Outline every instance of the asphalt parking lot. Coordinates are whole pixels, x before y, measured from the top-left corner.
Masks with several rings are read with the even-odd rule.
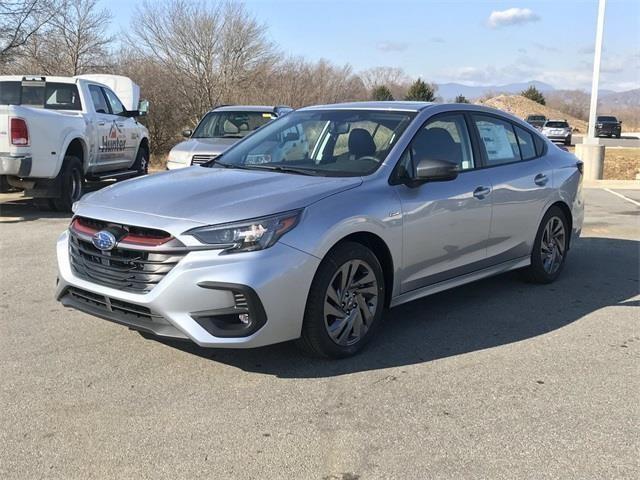
[[[388,312],[379,336],[361,356],[337,362],[308,359],[288,344],[247,351],[204,350],[187,343],[159,342],[117,325],[66,309],[53,300],[55,276],[54,242],[69,221],[66,215],[41,215],[25,200],[16,199],[0,204],[0,479],[54,478],[67,479],[105,478],[326,479],[337,480],[450,478],[535,479],[637,478],[640,465],[640,316],[639,312],[640,190],[587,189],[587,221],[582,239],[573,247],[561,279],[548,287],[522,284],[516,274],[507,274],[414,302]]]

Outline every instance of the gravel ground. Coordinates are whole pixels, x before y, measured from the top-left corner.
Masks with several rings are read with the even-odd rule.
[[[158,342],[111,323],[63,308],[52,299],[55,277],[54,242],[69,221],[66,216],[40,215],[24,199],[0,204],[0,479],[168,478],[290,479],[538,479],[639,478],[640,423],[639,206],[602,189],[589,189],[585,235],[573,248],[561,279],[550,286],[521,284],[516,274],[507,274],[423,299],[390,311],[378,338],[357,358],[334,362],[303,358],[290,343],[250,351],[204,350],[187,343]],[[620,190],[621,194],[640,202],[640,191]]]

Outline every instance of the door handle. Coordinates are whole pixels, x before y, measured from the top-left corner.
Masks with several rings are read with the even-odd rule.
[[[103,120],[102,122],[98,122],[97,125],[100,126],[104,126],[105,124],[105,123]]]
[[[534,179],[534,183],[539,186],[545,186],[548,182],[548,177],[542,173],[537,175],[536,176]]]
[[[488,187],[480,186],[474,190],[473,195],[476,198],[481,200],[485,198],[491,191],[492,190]]]

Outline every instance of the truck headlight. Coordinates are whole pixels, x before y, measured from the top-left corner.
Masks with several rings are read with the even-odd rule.
[[[303,210],[301,209],[239,222],[201,227],[187,231],[185,234],[193,236],[202,243],[214,246],[223,249],[223,253],[233,253],[260,250],[268,248],[274,244],[285,234],[294,228],[298,223]]]

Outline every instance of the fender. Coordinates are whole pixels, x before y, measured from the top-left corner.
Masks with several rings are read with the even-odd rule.
[[[62,142],[62,146],[59,152],[55,168],[56,175],[60,171],[68,148],[72,141],[77,139],[81,142],[83,150],[83,157],[82,162],[85,175],[91,163],[90,161],[88,148],[86,140],[82,131],[78,130],[73,130],[64,137]]]

